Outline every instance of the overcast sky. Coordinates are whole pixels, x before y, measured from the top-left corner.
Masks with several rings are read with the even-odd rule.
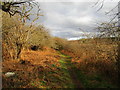
[[[110,21],[110,19],[114,16],[105,15],[105,12],[107,12],[116,6],[119,0],[107,0],[104,2],[104,6],[98,13],[97,10],[100,6],[99,4],[95,6],[93,5],[96,3],[95,0],[93,1],[95,2],[89,2],[92,0],[85,1],[87,0],[77,0],[79,1],[73,0],[68,0],[68,2],[64,2],[65,0],[61,2],[60,0],[50,0],[48,3],[47,0],[45,1],[39,1],[40,5],[41,11],[44,16],[40,17],[40,19],[36,22],[42,24],[48,28],[50,32],[53,36],[57,36],[63,38],[65,38],[71,40],[79,38],[81,38],[85,37],[85,35],[90,34],[93,35],[97,33],[94,29],[97,25],[97,23],[103,22]],[[117,7],[114,11],[114,12],[117,11]],[[84,35],[83,35],[84,33],[86,34]],[[111,14],[113,14],[112,12]],[[50,2],[51,1],[53,2]]]

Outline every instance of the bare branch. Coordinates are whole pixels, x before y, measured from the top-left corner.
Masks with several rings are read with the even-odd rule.
[[[109,23],[111,23],[117,16],[116,14],[110,21]]]
[[[13,16],[18,13],[22,18],[24,18],[31,19],[29,18],[30,14],[29,14],[31,10],[32,12],[33,7],[36,7],[36,5],[38,9],[37,14],[38,17],[40,11],[40,7],[37,2],[34,2],[34,0],[22,0],[18,2],[16,1],[17,2],[12,2],[8,1],[10,2],[6,1],[8,2],[2,2],[1,0],[0,5],[0,9],[3,9],[1,10],[10,14],[10,16]],[[26,6],[26,9],[22,8],[24,9],[24,13],[23,11],[22,9],[21,11],[22,7]]]
[[[115,7],[110,10],[110,11],[105,14],[107,15],[108,14],[118,7],[118,5],[115,6]]]
[[[101,5],[99,9],[96,11],[100,11],[103,7],[104,3],[105,0],[102,0]]]

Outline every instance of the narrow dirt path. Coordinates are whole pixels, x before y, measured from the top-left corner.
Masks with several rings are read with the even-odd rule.
[[[75,88],[82,88],[83,89],[84,88],[79,79],[78,80],[77,70],[73,64],[71,62],[71,57],[67,56],[62,54],[63,58],[62,56],[62,60],[66,61],[65,62],[65,64],[68,70],[70,75]]]

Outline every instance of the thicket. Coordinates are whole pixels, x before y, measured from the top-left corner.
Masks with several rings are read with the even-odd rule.
[[[83,39],[76,41],[66,41],[65,43],[65,41],[61,39],[62,40],[57,40],[57,41],[62,43],[60,44],[62,48],[61,50],[63,53],[72,57],[72,63],[75,64],[76,67],[80,70],[87,74],[91,74],[96,75],[94,74],[99,74],[108,79],[111,83],[115,83],[117,84],[118,75],[117,64],[116,58],[117,52],[117,41],[114,41],[110,39],[104,38],[94,38],[96,39],[92,38],[94,39]]]
[[[3,60],[18,59],[20,58],[20,56],[22,49],[30,49],[35,46],[38,47],[38,50],[42,49],[45,46],[49,47],[53,47],[54,43],[53,44],[53,40],[47,29],[42,25],[37,26],[33,25],[29,25],[28,23],[23,23],[21,19],[18,15],[16,15],[12,17],[10,17],[8,13],[4,13],[3,11],[2,16],[2,37],[3,53]]]

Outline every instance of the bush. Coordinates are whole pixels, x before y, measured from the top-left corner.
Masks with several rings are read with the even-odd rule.
[[[56,50],[63,50],[64,48],[67,44],[68,43],[66,39],[62,39],[62,38],[55,37],[54,39],[53,37],[54,43],[54,47],[52,47]]]
[[[78,40],[80,41],[72,41],[68,42],[68,44],[65,48],[64,46],[64,50],[62,50],[63,53],[73,57],[72,60],[72,61],[75,65],[78,68],[86,73],[98,73],[109,79],[110,78],[111,83],[112,81],[116,82],[118,77],[117,70],[116,59],[115,59],[117,52],[116,54],[117,44],[114,42],[109,41],[111,40],[97,40],[97,41],[93,39],[89,39],[89,41],[85,41],[84,39],[84,44],[82,39],[82,41]],[[112,44],[109,43],[111,42]]]
[[[48,31],[43,25],[38,25],[40,26],[34,26],[34,28],[31,33],[32,33],[29,38],[27,42],[28,47],[35,46],[39,46],[41,48],[45,46],[50,47],[52,47],[54,43],[53,40]]]

